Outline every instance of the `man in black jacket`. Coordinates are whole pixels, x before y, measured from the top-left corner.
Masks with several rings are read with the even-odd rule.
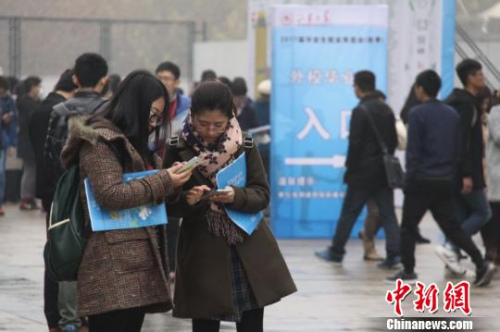
[[[30,76],[23,81],[23,88],[24,94],[17,99],[17,106],[19,123],[19,132],[17,153],[19,158],[23,159],[23,173],[21,181],[21,199],[20,210],[34,210],[38,209],[35,199],[36,173],[36,164],[34,151],[29,136],[29,128],[28,124],[31,114],[40,104],[41,78],[34,76]]]
[[[374,200],[379,210],[386,236],[386,259],[378,265],[382,268],[394,268],[400,265],[400,234],[394,207],[393,190],[389,187],[384,165],[382,150],[369,119],[371,117],[388,149],[389,153],[393,154],[397,145],[397,137],[394,114],[388,105],[380,101],[374,93],[375,89],[375,75],[368,71],[360,71],[354,75],[354,88],[356,96],[360,99],[360,104],[353,110],[350,124],[349,143],[344,180],[347,185],[347,189],[332,245],[325,250],[315,254],[320,258],[340,264],[345,253],[345,246],[350,236],[354,224],[369,198]]]
[[[46,220],[48,229],[48,219],[56,184],[57,179],[53,179],[50,172],[46,169],[43,156],[45,138],[46,138],[49,121],[54,106],[72,97],[76,86],[72,80],[73,70],[66,70],[61,76],[53,91],[45,99],[42,103],[31,115],[29,121],[29,131],[30,139],[34,149],[36,162],[36,197],[41,199],[44,210],[47,211]],[[60,318],[58,302],[59,287],[58,283],[50,280],[45,272],[44,283],[44,311],[49,330],[58,331]]]
[[[105,101],[100,97],[107,80],[108,65],[106,61],[101,55],[94,53],[85,53],[78,57],[75,62],[74,70],[73,81],[78,88],[72,98],[55,106],[50,118],[47,136],[45,141],[44,154],[45,167],[52,175],[51,179],[57,182],[63,172],[60,156],[63,147],[67,138],[68,132],[67,126],[69,118],[73,116],[90,114],[98,110]],[[60,325],[64,326],[63,332],[74,330],[86,321],[81,322],[76,315],[76,282],[59,282],[59,301],[60,311],[62,318]],[[61,309],[61,303],[64,303],[64,309]],[[83,331],[85,327],[79,330]]]
[[[445,102],[456,110],[460,117],[461,123],[461,135],[460,140],[461,144],[458,170],[456,178],[455,203],[455,209],[458,219],[467,235],[471,236],[477,233],[491,219],[491,210],[485,192],[486,185],[485,180],[483,158],[485,149],[483,140],[481,112],[477,105],[476,95],[485,87],[485,80],[481,64],[474,59],[466,59],[457,65],[456,71],[465,89],[455,89]],[[445,261],[452,272],[462,275],[467,271],[460,264],[457,250],[448,246],[436,248],[436,253]]]
[[[477,268],[475,284],[479,286],[487,285],[493,276],[495,269],[493,264],[484,261],[479,250],[472,241],[470,236],[463,231],[454,213],[454,184],[460,152],[460,118],[454,110],[436,99],[438,93],[441,86],[441,79],[435,71],[427,70],[417,76],[415,84],[415,93],[421,104],[412,108],[409,114],[409,128],[408,143],[406,155],[406,179],[401,236],[401,250],[404,269],[394,276],[386,279],[393,282],[400,279],[408,283],[413,283],[417,281],[417,276],[414,271],[415,263],[415,244],[418,232],[418,226],[425,213],[429,210],[444,233],[454,244],[467,252],[471,257]]]
[[[31,115],[29,121],[29,132],[31,142],[35,151],[36,165],[36,197],[41,199],[43,207],[45,211],[50,211],[52,200],[55,190],[57,179],[52,178],[50,173],[45,165],[43,154],[44,152],[45,141],[47,134],[50,117],[54,106],[72,98],[77,87],[74,83],[72,79],[74,71],[69,69],[62,74],[53,91],[44,99],[42,103]]]

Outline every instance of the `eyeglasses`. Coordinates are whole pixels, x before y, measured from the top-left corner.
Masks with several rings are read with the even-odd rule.
[[[160,125],[162,123],[163,119],[163,113],[159,110],[153,107],[152,109],[151,107],[149,118],[149,123],[152,125],[150,126],[156,127]]]
[[[202,121],[198,120],[195,116],[194,121],[195,126],[198,131],[204,131],[206,132],[211,131],[215,133],[220,133],[225,132],[229,121],[210,123],[212,122]]]

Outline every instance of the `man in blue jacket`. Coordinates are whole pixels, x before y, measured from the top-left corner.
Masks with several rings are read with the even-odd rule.
[[[167,136],[175,135],[182,130],[182,123],[186,116],[191,104],[191,100],[187,97],[180,93],[179,87],[181,82],[180,76],[181,74],[180,68],[174,63],[168,61],[162,63],[157,67],[156,72],[157,77],[160,79],[166,88],[170,99],[170,104],[168,108],[169,114],[169,118],[171,122],[171,133]]]
[[[418,228],[418,224],[429,209],[442,231],[454,244],[469,254],[476,266],[476,277],[474,284],[478,286],[484,286],[490,283],[495,271],[495,265],[484,260],[479,250],[462,228],[454,213],[454,187],[460,153],[460,117],[455,110],[436,99],[441,86],[441,79],[435,71],[427,70],[417,76],[415,86],[415,92],[421,104],[410,110],[408,142],[406,154],[406,180],[401,231],[401,252],[404,269],[392,277],[386,279],[391,282],[400,279],[408,283],[416,282],[417,276],[414,271],[415,265],[415,245]]]

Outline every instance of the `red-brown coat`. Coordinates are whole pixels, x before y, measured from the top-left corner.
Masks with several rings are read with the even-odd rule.
[[[137,307],[145,307],[147,312],[161,312],[170,310],[172,306],[167,281],[168,274],[165,253],[166,239],[164,227],[149,227],[136,229],[99,232],[91,232],[78,273],[78,316],[89,316],[116,310]],[[110,209],[125,209],[153,202],[159,203],[175,193],[167,170],[160,170],[157,174],[124,184],[121,177],[124,172],[135,172],[147,170],[143,160],[123,134],[111,122],[104,120],[89,126],[85,124],[84,119],[70,119],[70,136],[62,154],[63,163],[67,167],[79,160],[81,179],[89,177],[96,199],[101,206]],[[109,144],[117,145],[121,144],[126,155],[124,168]],[[85,210],[86,222],[90,222],[84,190],[82,183],[81,197]],[[157,159],[157,165],[161,165]]]

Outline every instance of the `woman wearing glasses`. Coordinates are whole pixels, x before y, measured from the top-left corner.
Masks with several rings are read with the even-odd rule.
[[[178,240],[174,316],[193,319],[193,332],[219,331],[221,321],[235,321],[238,332],[256,332],[263,331],[264,308],[297,290],[273,235],[266,220],[261,220],[257,229],[249,236],[233,223],[225,212],[225,208],[248,213],[256,213],[265,209],[269,203],[269,186],[264,168],[256,147],[244,146],[243,135],[234,113],[233,97],[227,85],[214,81],[204,81],[198,86],[193,95],[191,109],[180,137],[170,142],[163,164],[168,167],[176,162],[187,161],[196,155],[201,162],[190,179],[183,187],[179,200],[168,206],[169,213],[183,218]],[[204,200],[204,194],[216,187],[215,177],[220,170],[234,162],[245,151],[247,180],[245,188],[225,187],[225,193],[214,195]]]
[[[120,85],[117,92],[102,111],[87,119],[71,118],[69,127],[70,137],[61,156],[67,168],[78,161],[81,179],[88,177],[95,197],[100,206],[112,210],[126,209],[152,203],[160,203],[176,195],[176,189],[184,184],[190,177],[190,172],[175,174],[183,165],[175,164],[168,169],[160,169],[156,174],[126,183],[122,179],[123,173],[158,169],[162,163],[148,147],[148,138],[164,120],[162,116],[168,103],[168,94],[163,85],[156,77],[145,71],[134,71]],[[166,241],[164,226],[160,226],[90,233],[78,273],[78,316],[88,316],[90,332],[112,331],[135,332],[140,331],[146,313],[171,310],[171,299],[167,282]],[[86,197],[82,185],[81,196],[88,225],[89,220]]]

